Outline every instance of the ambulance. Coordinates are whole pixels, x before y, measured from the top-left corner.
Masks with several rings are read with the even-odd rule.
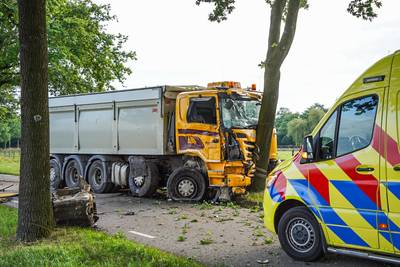
[[[264,198],[265,226],[271,231],[277,233],[282,248],[292,259],[304,261],[315,261],[328,252],[355,256],[400,264],[400,137],[400,50],[393,54],[381,59],[361,75],[336,102],[310,135],[305,137],[302,149],[291,159],[280,164],[272,171],[267,180]]]

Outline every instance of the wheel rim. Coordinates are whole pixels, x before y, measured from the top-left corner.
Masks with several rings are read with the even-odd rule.
[[[55,181],[56,175],[56,171],[54,167],[51,167],[50,170],[50,181],[53,182]]]
[[[70,181],[75,184],[77,184],[79,180],[79,173],[77,168],[73,165],[72,164],[69,168],[70,171],[69,174]]]
[[[142,187],[144,184],[145,179],[144,178],[143,176],[136,176],[138,177],[134,177],[133,182],[134,180],[134,184],[138,187]]]
[[[96,168],[94,174],[94,180],[95,184],[99,186],[100,184],[101,186],[102,180],[102,171],[100,169]]]
[[[187,178],[183,178],[178,184],[178,192],[181,196],[186,197],[190,197],[194,195],[196,191],[196,185],[192,181]]]
[[[303,253],[309,252],[313,248],[315,244],[315,232],[313,227],[309,221],[303,218],[297,217],[292,219],[291,219],[287,226],[286,231],[286,236],[290,246],[298,252]]]

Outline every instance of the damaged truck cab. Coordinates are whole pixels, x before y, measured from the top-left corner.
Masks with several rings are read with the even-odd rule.
[[[242,89],[238,83],[225,82],[209,84],[207,90],[196,92],[188,92],[182,93],[177,97],[176,112],[176,145],[178,154],[192,156],[200,159],[205,165],[210,186],[228,189],[239,194],[245,192],[245,188],[251,184],[251,180],[254,175],[255,169],[254,158],[257,152],[256,145],[256,131],[261,102],[261,93]],[[277,144],[276,135],[274,133],[270,155],[272,167],[277,163]]]
[[[255,144],[256,130],[261,102],[261,93],[252,90],[242,89],[239,83],[231,82],[212,83],[206,88],[195,86],[165,86],[91,94],[50,98],[50,157],[52,187],[56,188],[64,186],[73,187],[77,185],[80,175],[89,182],[96,193],[110,192],[122,187],[129,187],[133,195],[138,197],[151,196],[159,187],[167,187],[168,196],[174,200],[184,200],[198,201],[206,197],[228,201],[232,195],[244,193],[246,188],[250,184],[255,171],[254,159],[258,152]],[[277,141],[274,133],[270,156],[270,168],[277,163]]]

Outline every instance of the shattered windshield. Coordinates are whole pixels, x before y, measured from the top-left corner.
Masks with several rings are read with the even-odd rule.
[[[251,128],[256,129],[258,122],[259,111],[260,113],[261,102],[255,99],[251,98],[237,98],[235,99],[227,97],[222,99],[222,118],[223,124],[225,128]]]

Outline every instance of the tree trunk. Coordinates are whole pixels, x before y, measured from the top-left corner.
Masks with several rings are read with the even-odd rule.
[[[252,184],[252,189],[255,191],[262,191],[265,186],[265,180],[267,175],[267,171],[269,163],[269,154],[274,125],[279,93],[280,68],[275,67],[268,64],[265,66],[264,81],[264,89],[262,103],[260,111],[259,120],[256,139],[259,140],[257,144],[260,150],[259,158],[256,163],[256,169],[255,178]]]
[[[49,235],[54,225],[50,194],[49,163],[49,125],[48,102],[48,65],[47,42],[45,11],[45,0],[18,0],[19,14],[20,63],[21,73],[21,160],[19,194],[19,206],[17,236],[17,240],[28,242],[34,241]]]
[[[289,51],[295,35],[298,13],[300,6],[300,0],[276,0],[272,3],[270,23],[268,45],[268,50],[265,63],[264,86],[263,98],[259,116],[259,121],[257,131],[256,142],[259,149],[259,158],[256,162],[256,172],[250,189],[253,191],[264,191],[269,161],[269,156],[278,100],[279,93],[280,71],[281,66]],[[281,27],[283,14],[287,1],[289,1],[285,26],[282,36],[280,38]]]

